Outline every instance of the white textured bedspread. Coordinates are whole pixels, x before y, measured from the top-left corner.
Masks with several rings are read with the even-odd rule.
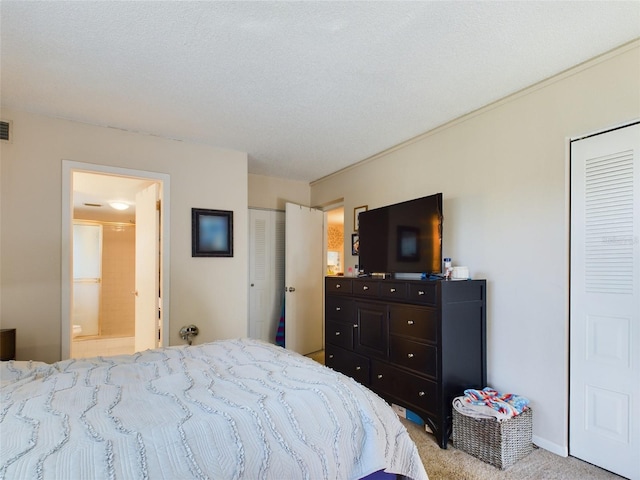
[[[1,387],[0,406],[0,478],[5,479],[262,479],[357,479],[382,469],[416,480],[428,478],[414,444],[390,407],[375,394],[351,379],[302,356],[259,341],[239,339],[188,347],[173,347],[148,351],[134,355],[63,361],[51,365],[35,362],[3,362],[0,366]]]

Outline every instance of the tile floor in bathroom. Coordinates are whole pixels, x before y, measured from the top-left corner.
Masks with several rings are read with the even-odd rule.
[[[85,358],[99,356],[106,356],[126,354],[130,354],[134,353],[134,337],[77,337],[72,340],[71,358]]]

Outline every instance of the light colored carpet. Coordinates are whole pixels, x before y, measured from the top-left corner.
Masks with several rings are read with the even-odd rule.
[[[410,421],[400,418],[416,445],[430,480],[589,480],[625,480],[619,476],[573,457],[561,457],[543,449],[535,448],[532,453],[505,470],[501,470],[478,459],[460,450],[455,449],[450,441],[447,450],[440,449],[434,436],[425,432],[424,428]],[[324,350],[307,355],[320,363],[324,364]]]
[[[463,451],[455,449],[450,442],[446,450],[439,449],[434,436],[425,432],[423,427],[407,420],[401,419],[418,448],[421,457],[430,480],[521,480],[525,479],[546,480],[623,480],[621,477],[573,457],[564,458],[542,449],[534,448],[533,452],[505,470],[501,470],[481,461]]]
[[[325,364],[325,353],[324,349],[319,351],[315,352],[305,355],[308,357],[323,365]]]

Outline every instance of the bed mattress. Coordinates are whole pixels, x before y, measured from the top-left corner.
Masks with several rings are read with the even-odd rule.
[[[239,338],[200,345],[163,348],[131,355],[62,361],[51,365],[37,362],[3,362],[0,366],[1,388],[0,429],[0,478],[5,479],[183,479],[360,479],[379,470],[416,480],[428,478],[414,444],[388,404],[364,386],[307,358],[268,343]]]

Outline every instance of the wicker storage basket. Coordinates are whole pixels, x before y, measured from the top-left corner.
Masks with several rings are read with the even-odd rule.
[[[506,469],[531,452],[533,448],[532,443],[532,410],[529,408],[522,413],[505,421],[499,421],[492,419],[478,419],[462,414],[453,408],[453,446],[483,461],[501,469]]]

